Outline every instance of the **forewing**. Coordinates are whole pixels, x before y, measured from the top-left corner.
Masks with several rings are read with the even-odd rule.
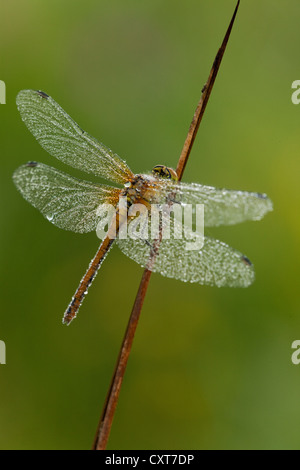
[[[273,209],[272,201],[264,194],[252,192],[218,189],[213,187],[197,184],[166,182],[164,193],[172,194],[171,199],[183,205],[190,204],[195,208],[197,204],[204,204],[204,222],[206,227],[215,226],[236,224],[248,220],[260,220],[265,214]]]
[[[53,156],[71,166],[80,170],[100,176],[106,179],[120,183],[127,182],[132,175],[132,172],[123,160],[104,145],[89,135],[78,126],[72,119],[53,99],[44,92],[31,90],[22,90],[17,97],[17,105],[23,120],[28,128],[43,148]]]
[[[241,253],[235,250],[221,241],[211,238],[205,237],[203,245],[200,249],[187,249],[187,244],[191,243],[192,238],[195,244],[199,240],[201,246],[203,240],[202,235],[190,234],[186,227],[181,239],[172,237],[169,239],[162,239],[158,245],[157,254],[153,248],[156,242],[150,239],[146,240],[141,238],[134,239],[130,238],[122,239],[116,239],[121,251],[142,266],[159,273],[166,277],[178,279],[186,282],[199,283],[203,285],[236,287],[248,287],[254,280],[254,268],[250,261]],[[173,226],[171,232],[179,234],[180,231],[177,226],[178,222],[172,218],[171,226]]]
[[[34,162],[30,162],[16,169],[13,175],[14,182],[24,198],[42,213],[44,217],[52,223],[60,228],[81,233],[88,232],[96,229],[97,224],[103,215],[101,212],[101,206],[103,203],[116,205],[120,190],[106,185],[94,184],[90,182],[77,179],[44,164]]]

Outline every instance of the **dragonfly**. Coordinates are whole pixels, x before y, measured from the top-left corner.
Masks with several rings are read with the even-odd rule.
[[[211,286],[248,287],[254,280],[255,274],[253,264],[246,256],[219,240],[205,236],[200,249],[189,251],[185,250],[185,244],[190,234],[185,233],[183,237],[165,239],[161,237],[153,242],[137,237],[122,238],[117,236],[121,227],[125,222],[132,223],[133,218],[128,215],[131,206],[136,203],[146,206],[168,204],[172,201],[181,206],[203,204],[205,227],[211,227],[236,224],[248,220],[259,220],[268,212],[272,210],[272,203],[266,194],[261,193],[220,189],[195,183],[179,182],[175,170],[164,165],[156,165],[149,174],[134,174],[126,163],[114,152],[86,132],[45,92],[37,90],[21,90],[17,96],[17,107],[26,126],[44,149],[50,154],[69,166],[112,182],[116,185],[112,186],[78,179],[45,164],[31,161],[19,167],[13,174],[13,181],[24,198],[42,213],[45,218],[57,227],[79,233],[94,231],[103,217],[102,205],[109,204],[117,208],[121,196],[126,199],[126,208],[122,211],[117,209],[114,221],[116,230],[114,237],[108,231],[82,279],[63,317],[63,323],[68,324],[75,318],[91,284],[111,247],[115,241],[122,252],[142,266],[169,278]],[[178,222],[173,218],[173,227]]]

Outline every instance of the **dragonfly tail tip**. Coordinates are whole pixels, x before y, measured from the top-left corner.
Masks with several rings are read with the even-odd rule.
[[[65,325],[69,326],[70,324],[74,318],[75,317],[69,318],[68,316],[64,316],[62,320],[63,325]]]

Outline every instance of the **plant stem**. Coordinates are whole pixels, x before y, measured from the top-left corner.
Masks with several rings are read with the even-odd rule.
[[[118,400],[123,379],[140,315],[151,276],[151,270],[145,269],[142,277],[125,334],[121,347],[111,382],[106,398],[97,430],[94,441],[93,450],[105,450],[110,433],[113,419]],[[202,94],[189,129],[178,163],[176,171],[180,181],[181,179],[187,162],[200,124],[203,116],[225,51],[239,6],[241,0],[238,0],[234,13],[221,46],[216,56],[207,81],[202,90]]]

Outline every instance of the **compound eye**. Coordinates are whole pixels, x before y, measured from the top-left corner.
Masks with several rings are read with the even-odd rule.
[[[176,172],[171,168],[169,168],[163,165],[157,165],[152,169],[152,173],[156,176],[161,177],[159,178],[171,179],[176,181],[178,178]]]
[[[160,177],[161,178],[165,178],[170,179],[171,177],[169,169],[166,166],[162,165],[157,165],[152,169],[152,173],[156,176]]]

